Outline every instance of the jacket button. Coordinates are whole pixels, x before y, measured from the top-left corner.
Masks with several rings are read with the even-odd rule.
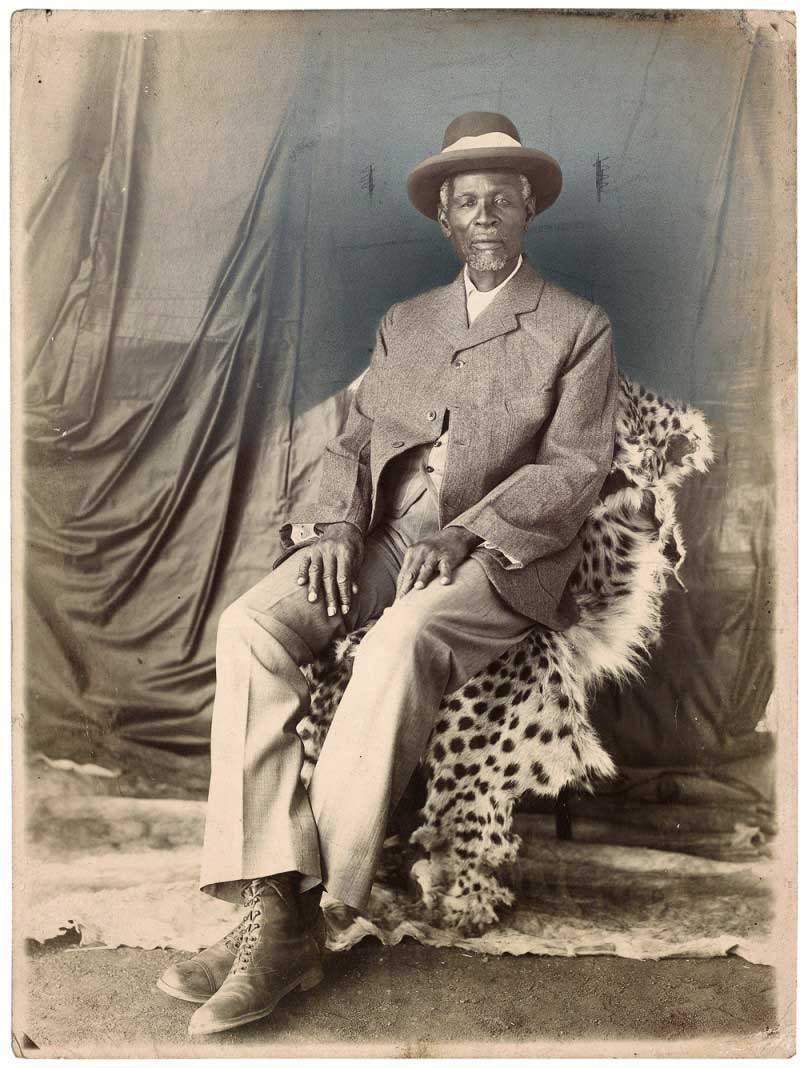
[[[460,369],[464,367],[465,366],[465,362],[464,361],[459,359],[455,361],[454,366],[456,369]]]
[[[396,449],[401,448],[406,444],[402,441],[395,441],[393,442],[392,443],[392,448]]]
[[[435,410],[430,410],[427,414],[427,419],[430,421],[434,421],[436,418],[437,414]]]

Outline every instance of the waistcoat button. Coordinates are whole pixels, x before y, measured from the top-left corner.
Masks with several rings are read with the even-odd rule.
[[[427,418],[429,421],[433,421],[437,418],[436,417],[437,414],[435,410],[430,410],[427,414]]]

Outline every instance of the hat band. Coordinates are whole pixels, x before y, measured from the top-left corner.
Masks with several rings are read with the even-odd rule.
[[[522,147],[520,142],[508,135],[500,132],[492,132],[486,134],[462,137],[441,150],[443,153],[460,150],[468,150],[490,148]]]

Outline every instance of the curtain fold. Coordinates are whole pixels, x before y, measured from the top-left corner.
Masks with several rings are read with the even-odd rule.
[[[667,21],[522,12],[404,12],[139,14],[127,28],[109,13],[25,18],[15,78],[17,361],[25,369],[26,675],[30,743],[51,755],[90,759],[119,738],[199,753],[207,748],[214,679],[214,635],[220,611],[268,570],[288,511],[314,498],[320,450],[343,416],[343,387],[365,368],[378,320],[391,303],[450,279],[458,268],[436,227],[413,211],[403,191],[406,172],[435,148],[449,119],[470,107],[507,112],[527,141],[559,157],[566,176],[563,197],[531,228],[527,252],[543,274],[603,304],[613,321],[619,365],[651,388],[702,407],[715,428],[717,462],[710,475],[687,484],[680,506],[689,548],[682,591],[668,594],[665,635],[643,684],[599,695],[595,719],[615,757],[627,767],[715,767],[768,752],[769,736],[756,731],[772,691],[774,486],[772,369],[785,357],[786,321],[773,313],[790,267],[787,118],[791,113],[791,45],[769,21],[694,14]],[[53,113],[51,138],[33,145],[30,134]]]

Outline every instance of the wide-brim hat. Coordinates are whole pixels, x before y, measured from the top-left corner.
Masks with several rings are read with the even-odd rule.
[[[427,158],[413,169],[407,178],[407,191],[412,204],[423,214],[433,219],[437,217],[440,187],[447,178],[458,174],[479,171],[512,171],[525,175],[529,180],[536,199],[536,215],[540,214],[555,202],[562,188],[562,173],[558,162],[544,151],[523,147],[517,127],[504,115],[487,112],[468,112],[452,121],[445,132],[441,152]]]

